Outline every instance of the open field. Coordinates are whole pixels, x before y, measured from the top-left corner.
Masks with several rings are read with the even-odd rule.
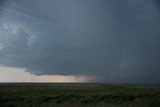
[[[60,83],[62,84],[54,83],[1,83],[0,86],[0,107],[156,107],[160,106],[160,86],[158,85],[136,85],[116,84],[88,84],[72,83],[68,84]]]

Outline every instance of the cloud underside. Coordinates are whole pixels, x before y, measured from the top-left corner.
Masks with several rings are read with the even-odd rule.
[[[64,75],[39,75],[41,76],[31,74],[31,73],[25,71],[25,69],[21,69],[12,67],[8,67],[0,66],[0,82],[56,82],[60,83],[64,82],[62,83],[68,82],[66,83],[71,82],[88,82],[94,77],[80,76],[76,76],[72,75],[68,76]]]
[[[0,64],[11,67],[25,68],[29,72],[39,75],[92,75],[98,77],[94,80],[97,82],[120,82],[159,83],[160,69],[159,65],[160,63],[160,30],[159,32],[160,24],[160,14],[158,1],[140,0],[127,0],[121,1],[101,0],[89,1],[82,0],[80,1],[76,0],[74,1],[70,0],[66,1],[50,0],[42,1],[44,0],[33,0],[32,3],[25,0],[18,1],[18,0],[13,1],[9,0],[5,4],[1,6],[0,11],[1,16],[0,27]]]

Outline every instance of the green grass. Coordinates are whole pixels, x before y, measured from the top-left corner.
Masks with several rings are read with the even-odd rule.
[[[57,84],[47,83],[49,84],[41,83],[36,84],[34,83],[30,83],[26,84],[21,83],[21,84],[16,83],[14,84],[0,84],[0,107],[86,107],[138,107],[157,107],[157,105],[160,105],[160,86],[144,85],[127,85],[107,84]]]

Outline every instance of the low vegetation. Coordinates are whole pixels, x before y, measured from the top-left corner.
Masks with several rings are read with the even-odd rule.
[[[157,107],[157,105],[160,105],[160,86],[142,85],[128,85],[120,84],[122,85],[112,84],[66,84],[46,83],[48,84],[42,83],[35,84],[33,83],[23,83],[7,84],[3,83],[5,84],[0,84],[0,107]]]

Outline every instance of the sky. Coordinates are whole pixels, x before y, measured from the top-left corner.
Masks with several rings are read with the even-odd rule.
[[[0,82],[76,82],[95,82],[118,83],[147,83],[160,84],[160,8],[160,4],[159,0],[44,0],[1,0],[0,3]]]

